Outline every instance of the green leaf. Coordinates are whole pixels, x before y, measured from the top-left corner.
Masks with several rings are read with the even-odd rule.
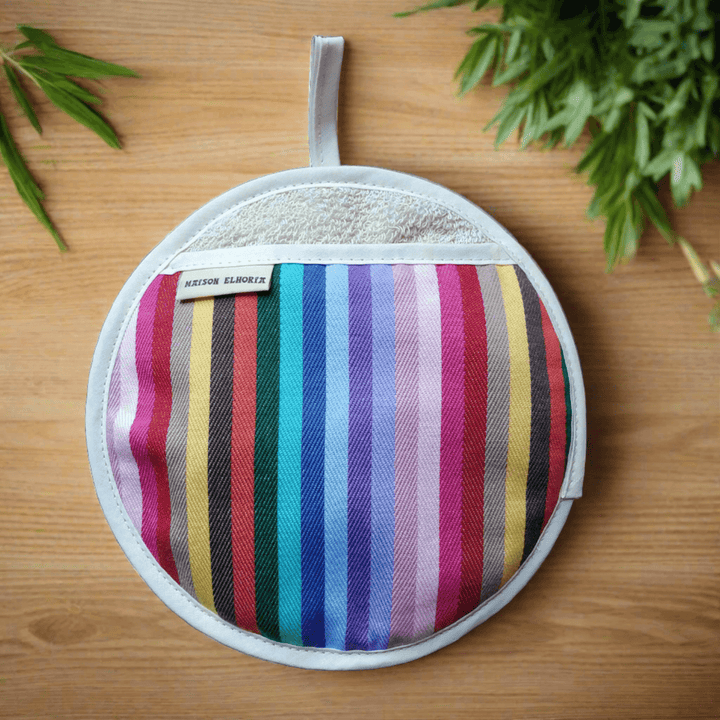
[[[69,93],[39,79],[42,88],[48,97],[57,107],[65,112],[78,122],[95,132],[109,145],[114,148],[121,148],[120,143],[114,131],[100,115]]]
[[[639,111],[636,115],[636,123],[637,133],[635,151],[635,160],[638,166],[641,170],[645,168],[649,160],[650,152],[650,141],[649,124],[646,116]]]
[[[614,268],[617,263],[619,258],[620,242],[620,230],[624,219],[622,210],[617,210],[608,214],[606,227],[603,239],[603,243],[607,261],[606,271],[609,272]]]
[[[673,168],[673,163],[677,154],[671,150],[666,148],[661,151],[654,157],[644,169],[645,174],[653,177],[656,182]]]
[[[592,111],[593,103],[593,94],[588,84],[583,80],[577,80],[573,85],[569,91],[566,100],[567,106],[569,110],[567,125],[565,131],[565,142],[567,147],[572,146],[580,135]]]
[[[545,37],[542,42],[541,47],[545,57],[546,61],[551,61],[555,55],[555,50],[549,37]]]
[[[462,97],[480,82],[489,68],[495,56],[498,45],[496,37],[486,36],[479,41],[479,43],[488,42],[482,49],[478,48],[479,56],[476,63],[472,69],[467,68],[461,82],[460,91],[460,96]]]
[[[468,4],[474,0],[436,0],[425,5],[419,6],[409,11],[398,12],[394,14],[394,17],[401,18],[419,13],[437,9],[453,7],[465,4]],[[487,0],[488,3],[491,0]]]
[[[690,77],[684,79],[678,88],[671,102],[667,104],[658,117],[661,120],[675,117],[685,106],[687,102],[689,92],[694,83],[694,79]]]
[[[535,106],[535,101],[531,101],[527,107],[527,115],[525,119],[524,124],[521,145],[521,149],[524,149],[532,141],[536,138],[536,130],[533,124],[534,120]]]
[[[17,25],[17,29],[27,38],[29,42],[36,46],[45,46],[43,45],[57,46],[56,41],[49,34],[42,30],[26,25]]]
[[[636,107],[637,107],[638,112],[642,113],[645,117],[651,120],[657,120],[657,115],[644,101],[639,101]]]
[[[511,63],[506,69],[501,72],[498,70],[492,82],[493,88],[513,80],[528,70],[528,64],[526,60],[520,58]]]
[[[638,201],[647,215],[659,231],[668,242],[672,244],[673,240],[673,234],[670,225],[669,219],[665,210],[659,200],[654,189],[650,187],[649,181],[645,180],[639,184],[635,190],[635,197]]]
[[[99,60],[73,51],[67,50],[58,46],[52,46],[45,50],[48,55],[76,68],[76,71],[66,73],[78,77],[91,77],[90,73],[94,72],[97,77],[115,76],[130,77],[140,77],[136,72],[124,66]],[[80,74],[81,70],[85,72],[85,76]]]
[[[707,37],[700,43],[700,47],[701,53],[704,59],[708,62],[712,62],[714,54],[714,43],[712,37]]]
[[[109,76],[126,76],[139,77],[132,70],[100,61],[87,62],[75,53],[59,49],[51,54],[48,49],[48,55],[26,55],[17,61],[21,66],[28,69],[38,69],[69,76],[93,79],[97,79]]]
[[[676,156],[673,163],[673,170],[671,174],[671,190],[676,203],[680,207],[685,205],[694,187],[697,190],[702,189],[702,176],[699,168],[694,159],[687,154],[681,153]]]
[[[604,151],[610,141],[611,137],[609,134],[603,134],[594,139],[588,146],[583,156],[574,171],[579,174],[592,166],[599,158]]]
[[[43,81],[50,84],[59,89],[69,93],[85,103],[97,104],[101,104],[102,100],[75,82],[57,74],[39,71],[28,71],[38,82]]]
[[[630,28],[639,16],[643,0],[628,0],[626,9],[624,13],[623,21],[626,28]]]
[[[487,35],[486,37],[475,40],[471,45],[468,51],[458,66],[454,75],[454,79],[456,79],[470,68],[475,67],[479,55],[490,40]]]
[[[623,114],[623,109],[619,107],[613,107],[607,115],[602,120],[602,127],[604,132],[609,133],[613,133],[616,129],[620,121]]]
[[[510,64],[512,62],[519,47],[522,36],[522,30],[517,27],[511,34],[507,49],[505,56],[505,60],[506,64]]]
[[[12,92],[22,111],[39,134],[42,134],[42,129],[35,112],[13,68],[7,63],[3,64],[6,77]]]
[[[61,237],[55,228],[40,202],[43,198],[43,194],[32,177],[17,149],[7,126],[4,116],[0,112],[0,153],[12,180],[18,192],[25,203],[41,223],[50,233],[55,240],[60,250],[68,250]]]
[[[626,87],[620,87],[614,94],[612,105],[615,107],[621,107],[634,99],[635,94],[630,88]]]
[[[522,106],[513,109],[506,116],[503,121],[499,125],[494,145],[497,150],[520,124],[526,113],[526,106]]]

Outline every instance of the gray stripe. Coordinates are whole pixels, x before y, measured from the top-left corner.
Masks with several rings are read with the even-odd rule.
[[[505,486],[508,445],[510,389],[510,364],[509,345],[505,310],[499,278],[495,266],[478,266],[477,270],[485,309],[488,353],[488,387],[486,449],[484,487],[484,529],[483,572],[481,602],[498,591],[503,576],[505,549],[504,545],[505,531]]]
[[[166,444],[166,450],[171,506],[170,540],[181,586],[196,598],[190,566],[187,523],[186,490],[186,451],[189,405],[189,375],[193,309],[194,302],[176,302],[174,317],[170,367],[172,390],[172,406]]]

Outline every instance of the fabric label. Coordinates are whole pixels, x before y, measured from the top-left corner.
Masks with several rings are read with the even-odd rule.
[[[269,291],[273,265],[263,265],[261,266],[246,266],[192,270],[186,271],[181,274],[178,284],[177,299],[182,300],[231,294]]]

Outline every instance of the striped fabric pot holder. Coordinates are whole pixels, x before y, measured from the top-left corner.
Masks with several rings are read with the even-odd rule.
[[[231,190],[194,213],[149,254],[123,287],[103,327],[91,369],[87,406],[88,451],[98,496],[110,525],[126,555],[155,593],[187,622],[221,642],[259,658],[310,669],[358,669],[394,665],[426,655],[456,640],[503,607],[528,581],[552,547],[582,486],[585,446],[584,388],[576,350],[558,300],[536,264],[507,231],[478,207],[450,191],[419,178],[380,169],[339,165],[336,129],[337,97],[343,38],[313,38],[310,85],[310,167],[264,177]]]

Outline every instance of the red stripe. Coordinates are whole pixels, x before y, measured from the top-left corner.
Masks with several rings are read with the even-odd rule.
[[[155,393],[153,413],[148,433],[147,448],[155,473],[157,488],[157,547],[159,564],[178,583],[179,579],[170,543],[171,508],[166,455],[166,439],[171,415],[172,395],[170,368],[171,345],[176,291],[179,274],[162,276],[154,318],[152,349],[152,370]]]
[[[254,455],[256,399],[257,294],[237,294],[235,301],[232,445],[231,468],[232,538],[234,583],[234,597],[236,624],[246,630],[258,633],[256,614],[254,530]]]
[[[543,528],[548,521],[557,503],[565,471],[566,420],[565,391],[562,364],[561,350],[558,338],[544,305],[540,300],[540,305],[546,352],[547,366],[550,388],[551,422],[549,448],[549,475],[543,524]]]
[[[463,454],[462,545],[462,572],[460,594],[456,620],[475,609],[480,603],[482,583],[483,553],[483,532],[485,448],[487,407],[488,357],[484,307],[476,266],[458,266],[462,293],[465,340],[465,408]]]

